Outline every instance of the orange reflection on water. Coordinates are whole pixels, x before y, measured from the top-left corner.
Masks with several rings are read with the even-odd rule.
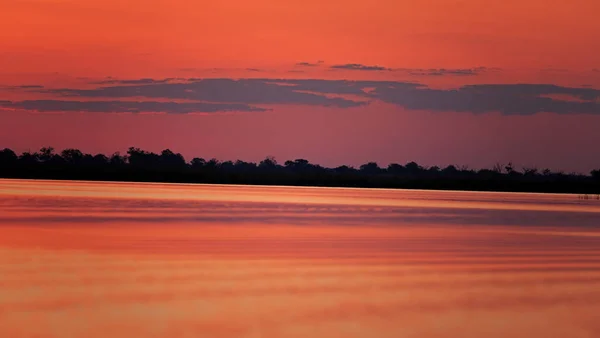
[[[466,193],[454,193],[264,187],[224,187],[218,198],[224,204],[213,204],[218,187],[166,185],[124,184],[85,183],[0,181],[0,205],[6,212],[0,226],[0,337],[264,337],[600,337],[600,324],[595,320],[600,312],[600,238],[595,227],[572,223],[584,222],[596,206],[574,204],[565,196],[494,195]],[[535,203],[549,210],[538,215],[516,214],[516,219],[540,220],[540,224],[485,225],[493,220],[484,214],[474,214],[470,211],[477,196],[491,204]],[[411,209],[389,209],[391,203],[406,205],[411,197],[427,207],[406,218]],[[552,223],[554,202],[572,211],[558,215],[571,223],[561,227]],[[435,208],[437,201],[447,199],[467,208]],[[148,202],[160,198],[156,186],[178,202]],[[248,205],[238,199],[227,200],[226,195],[243,196]],[[53,191],[45,197],[35,191]],[[448,212],[460,221],[454,223]],[[268,204],[279,197],[276,205]]]

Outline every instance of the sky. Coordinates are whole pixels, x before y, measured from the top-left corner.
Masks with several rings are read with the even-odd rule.
[[[301,157],[325,166],[353,165],[374,161],[381,165],[414,161],[425,166],[467,165],[472,168],[488,168],[498,163],[586,173],[600,166],[600,73],[600,21],[596,19],[600,2],[585,0],[551,3],[544,0],[431,0],[425,1],[379,0],[366,1],[268,0],[191,1],[171,0],[0,0],[0,148],[8,147],[20,152],[51,146],[58,150],[74,147],[86,152],[110,154],[134,146],[154,151],[170,148],[190,159],[194,157],[256,161],[272,155],[280,162]]]

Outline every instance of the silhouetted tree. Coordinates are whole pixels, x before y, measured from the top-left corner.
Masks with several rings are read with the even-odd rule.
[[[108,164],[109,159],[105,155],[101,154],[97,154],[92,157],[90,164],[96,166],[104,166]]]
[[[478,174],[481,178],[485,178],[487,179],[491,178],[495,176],[501,175],[499,172],[494,169],[495,170],[485,169],[481,169],[477,171],[477,176]]]
[[[431,173],[438,173],[440,170],[441,169],[437,166],[433,166],[427,169],[427,171]]]
[[[510,174],[514,173],[514,169],[512,163],[513,162],[509,162],[505,167],[505,169],[506,173]]]
[[[82,158],[80,164],[84,166],[92,167],[96,166],[98,168],[104,164],[100,162],[96,162],[95,155],[93,155],[85,153]]]
[[[495,163],[492,169],[494,171],[497,173],[502,173],[503,167],[502,169],[502,164],[498,163]]]
[[[38,163],[39,162],[38,155],[39,154],[28,152],[24,152],[18,157],[18,161],[20,164],[27,165],[34,165]]]
[[[215,158],[213,158],[206,162],[204,166],[207,168],[212,169],[217,169],[220,164],[220,162]]]
[[[415,162],[410,162],[406,164],[405,167],[408,173],[413,174],[418,174],[423,168]]]
[[[344,165],[331,169],[311,163],[304,159],[287,160],[283,168],[271,155],[258,164],[239,160],[221,162],[214,158],[208,161],[201,158],[194,158],[188,164],[182,155],[166,149],[157,154],[133,147],[129,148],[125,157],[117,152],[108,157],[102,154],[84,154],[80,150],[69,148],[56,155],[52,147],[45,147],[34,153],[27,151],[19,155],[7,148],[0,150],[0,177],[26,178],[82,179],[182,182],[260,184],[305,185],[361,187],[417,188],[521,191],[600,193],[600,169],[592,170],[588,176],[575,173],[552,172],[548,168],[542,171],[541,176],[535,168],[524,167],[522,173],[515,171],[511,162],[506,165],[504,174],[501,165],[496,164],[493,169],[472,170],[465,166],[450,165],[441,170],[436,165],[426,169],[411,161],[405,165],[391,164],[385,169],[379,167],[376,162],[369,162],[360,166],[360,170]]]
[[[449,165],[441,171],[443,172],[442,173],[446,175],[455,175],[458,173],[458,169],[453,165]]]
[[[271,169],[275,169],[277,165],[277,162],[273,156],[267,156],[264,160],[259,163],[259,168]]]
[[[84,155],[80,150],[76,149],[68,148],[69,149],[65,149],[61,152],[61,156],[65,161],[65,162],[73,164],[80,164],[84,157]]]
[[[308,160],[302,159],[297,159],[293,161],[291,161],[289,160],[284,163],[285,167],[289,168],[290,169],[296,169],[300,170],[308,168],[310,165]]]
[[[53,158],[54,154],[54,148],[52,147],[44,147],[42,148],[41,148],[38,155],[38,159],[43,162],[47,162],[51,160]]]
[[[236,170],[242,172],[250,172],[254,171],[257,167],[256,163],[241,161],[242,160],[237,160],[234,165]]]
[[[113,166],[119,167],[125,165],[127,161],[127,158],[121,155],[120,152],[116,152],[112,154],[109,160],[109,163]]]
[[[167,169],[180,169],[186,166],[186,162],[184,158],[181,154],[172,152],[170,149],[166,149],[161,152],[159,160],[162,168]]]
[[[190,163],[192,168],[197,169],[204,167],[206,163],[205,159],[201,158],[193,158]]]
[[[135,167],[144,168],[157,168],[159,163],[159,155],[151,152],[144,151],[138,148],[130,147],[127,152],[127,159],[128,163]]]
[[[14,151],[10,149],[6,148],[2,149],[4,150],[0,150],[0,163],[6,165],[11,165],[17,162],[18,157]]]
[[[374,175],[379,174],[383,171],[382,170],[378,165],[376,162],[369,162],[360,166],[360,171],[365,174],[370,175]]]
[[[534,167],[525,167],[524,166],[523,171],[524,176],[536,176],[538,173],[538,169]]]
[[[219,168],[225,171],[229,171],[230,172],[234,170],[235,168],[235,166],[233,162],[231,161],[225,161],[221,163],[220,162]]]
[[[334,171],[340,173],[350,173],[354,171],[355,171],[355,169],[351,167],[344,165],[343,165],[335,168]]]
[[[392,163],[388,165],[387,170],[388,173],[396,175],[403,174],[405,171],[406,173],[406,168],[403,166],[399,164],[395,163]]]

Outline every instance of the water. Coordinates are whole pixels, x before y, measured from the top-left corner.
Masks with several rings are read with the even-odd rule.
[[[0,180],[0,337],[328,337],[462,337],[529,337],[600,337],[600,202],[564,195],[235,186],[70,182]]]

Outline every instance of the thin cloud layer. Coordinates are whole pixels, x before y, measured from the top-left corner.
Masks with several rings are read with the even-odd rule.
[[[366,65],[355,63],[351,63],[353,64],[347,64],[333,65],[329,67],[332,69],[342,69],[346,70],[367,71],[392,71],[392,69],[376,65]]]
[[[410,75],[417,76],[475,76],[490,71],[498,71],[498,68],[477,67],[473,68],[465,68],[451,69],[441,68],[419,69],[420,68],[412,69],[400,69]]]
[[[384,86],[395,86],[413,88],[421,86],[420,84],[416,83],[385,81],[359,81],[341,80],[297,79],[288,80],[276,81],[286,85],[291,89],[297,91],[305,91],[323,94],[352,95],[364,96],[367,98],[365,89],[368,88]]]
[[[41,85],[22,85],[20,86],[16,86],[16,88],[25,89],[38,89],[45,88]]]
[[[140,112],[160,112],[175,113],[237,111],[265,111],[272,105],[302,105],[343,108],[362,107],[376,100],[412,110],[447,111],[476,113],[497,112],[508,115],[528,115],[544,112],[563,114],[600,114],[600,90],[588,87],[566,87],[548,84],[488,84],[468,85],[453,89],[438,89],[414,82],[386,81],[362,81],[307,79],[190,79],[186,82],[166,82],[158,80],[142,84],[132,84],[135,80],[111,86],[102,86],[92,89],[36,89],[41,93],[59,95],[55,100],[0,101],[0,107],[41,111]],[[186,100],[186,102],[165,102]]]
[[[104,112],[119,113],[128,112],[133,113],[150,112],[154,112],[176,114],[181,114],[199,112],[218,112],[239,111],[243,112],[264,111],[268,109],[250,106],[245,104],[204,103],[155,102],[151,101],[134,102],[124,101],[76,101],[54,100],[29,100],[20,102],[4,101],[0,101],[0,108],[19,109],[42,112]]]
[[[376,65],[367,65],[356,63],[352,63],[348,64],[341,64],[328,67],[333,70],[344,70],[367,71],[384,71],[405,73],[412,76],[473,76],[492,71],[499,71],[499,68],[480,67],[468,68],[456,68],[452,69],[444,68],[392,68]]]
[[[564,114],[571,113],[596,114],[600,113],[600,104],[596,101],[600,96],[600,90],[588,88],[574,88],[540,84],[516,84],[500,85],[494,84],[490,85],[469,85],[454,89],[434,89],[425,87],[411,88],[405,87],[401,88],[380,86],[368,94],[385,102],[398,105],[407,109],[420,110],[466,112],[476,113],[497,112],[507,115],[529,115],[544,112]],[[567,95],[579,99],[579,101],[568,101],[547,97],[547,95]]]
[[[45,87],[41,85],[16,85],[14,86],[0,86],[0,89],[5,90],[17,91],[22,90],[37,90],[42,89]]]
[[[319,61],[315,63],[305,62],[299,62],[295,64],[296,66],[305,67],[317,67],[323,64],[323,61]]]
[[[230,79],[192,79],[187,83],[169,83],[127,86],[111,86],[92,89],[64,89],[52,90],[53,93],[66,97],[86,97],[117,98],[140,97],[168,99],[182,99],[213,102],[221,102],[254,105],[260,104],[265,105],[280,104],[315,105],[321,106],[346,108],[362,106],[366,103],[347,99],[326,97],[320,93],[308,93],[308,88],[280,85],[289,80],[251,79],[234,80]]]
[[[121,80],[115,79],[111,79],[95,82],[92,84],[147,84],[151,84],[166,83],[170,82],[175,79],[173,78],[159,79],[146,78],[143,78],[139,79]]]

